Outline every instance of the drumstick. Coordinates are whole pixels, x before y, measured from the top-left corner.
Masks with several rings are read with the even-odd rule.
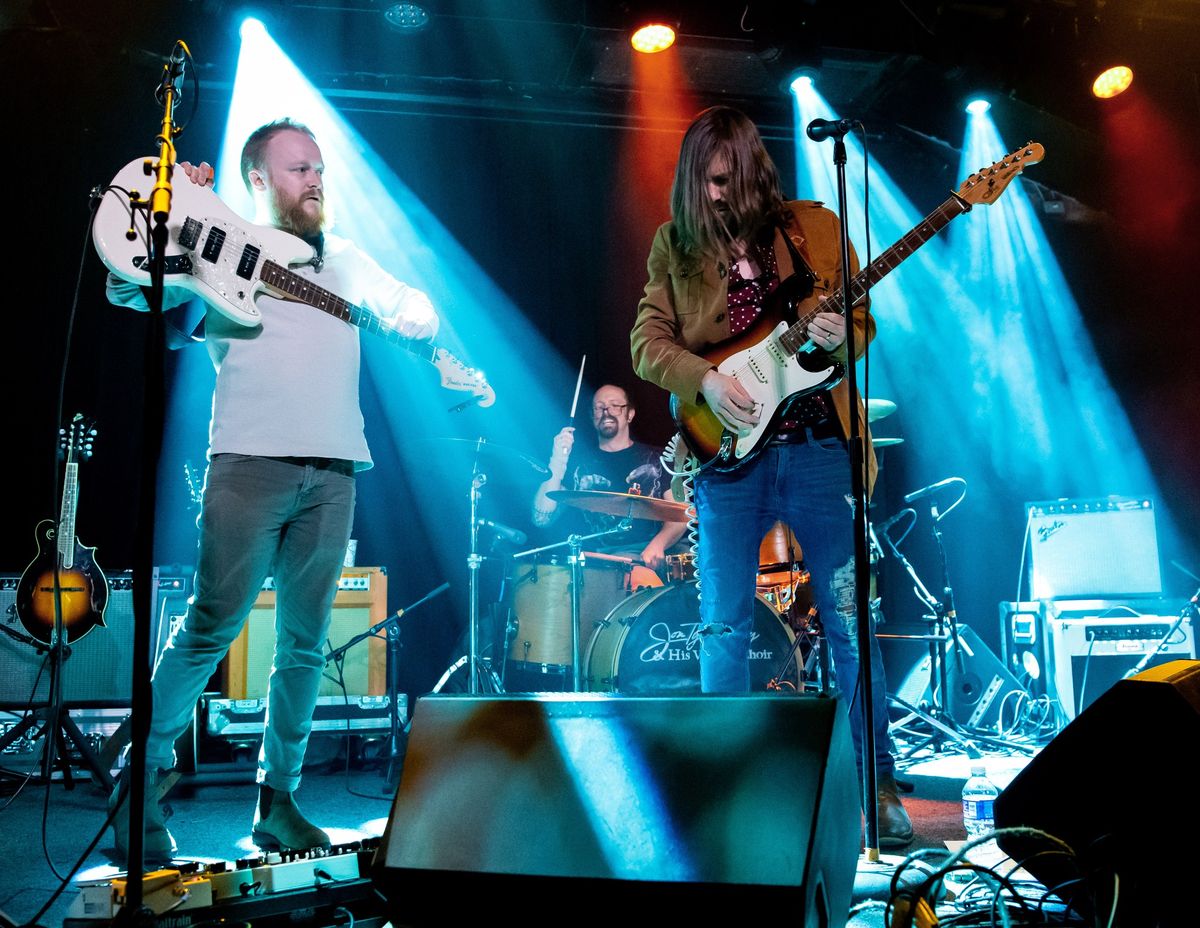
[[[583,373],[586,360],[586,353],[582,357],[570,413],[570,422],[573,427],[576,412],[578,399],[581,387]]]

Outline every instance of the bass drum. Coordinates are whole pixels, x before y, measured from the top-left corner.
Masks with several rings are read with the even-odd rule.
[[[599,625],[586,651],[584,688],[589,691],[614,692],[633,697],[700,693],[699,647],[699,598],[694,584],[689,583],[642,590],[617,605]],[[752,640],[750,647],[751,691],[796,690],[797,674],[792,650],[794,634],[776,610],[760,595],[754,599]]]

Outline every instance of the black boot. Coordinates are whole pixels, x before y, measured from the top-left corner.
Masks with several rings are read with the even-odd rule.
[[[170,862],[175,854],[176,844],[165,824],[166,817],[160,804],[160,783],[163,777],[163,771],[153,769],[148,772],[145,794],[144,815],[143,860],[146,865],[162,865]],[[126,766],[122,771],[108,800],[108,809],[110,813],[121,804],[112,821],[115,848],[119,856],[124,859],[128,857],[130,822],[128,796],[132,768]]]
[[[296,807],[292,793],[276,791],[262,783],[252,831],[254,842],[261,848],[274,848],[303,850],[316,847],[328,848],[331,842],[328,834],[308,821]]]
[[[897,785],[894,776],[890,774],[879,774],[877,783],[878,793],[878,826],[880,847],[885,849],[905,847],[912,842],[914,835],[911,821],[899,798]]]

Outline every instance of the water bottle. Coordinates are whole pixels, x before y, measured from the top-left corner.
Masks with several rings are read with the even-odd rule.
[[[988,834],[994,830],[993,800],[999,795],[999,789],[987,778],[985,766],[980,765],[971,767],[971,776],[966,782],[962,791],[963,823],[969,840]]]

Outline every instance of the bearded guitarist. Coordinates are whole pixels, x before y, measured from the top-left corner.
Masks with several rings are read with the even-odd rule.
[[[813,577],[813,592],[844,696],[848,700],[860,774],[862,766],[861,703],[852,694],[858,675],[853,544],[847,440],[851,415],[863,408],[842,383],[769,411],[737,380],[700,353],[737,340],[765,321],[769,332],[777,296],[788,293],[801,317],[809,319],[805,333],[812,346],[804,366],[827,371],[832,382],[846,362],[846,317],[822,310],[822,300],[841,291],[839,220],[816,201],[784,201],[778,173],[752,121],[730,107],[712,107],[699,115],[684,135],[671,196],[672,221],[658,228],[648,259],[649,278],[630,339],[636,373],[690,404],[707,407],[728,435],[747,435],[772,415],[772,435],[755,455],[733,470],[704,469],[694,480],[701,577],[701,682],[704,693],[739,693],[750,689],[749,655],[759,542],[778,519],[793,529]],[[912,825],[897,793],[887,731],[886,690],[878,646],[871,636],[880,845],[899,847],[912,841]],[[860,349],[874,336],[875,325],[865,305],[856,305],[850,314]],[[876,465],[868,445],[868,487]]]

